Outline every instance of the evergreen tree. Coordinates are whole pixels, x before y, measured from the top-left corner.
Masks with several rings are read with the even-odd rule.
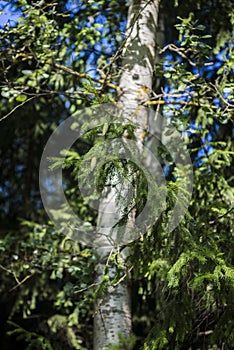
[[[98,350],[111,343],[110,349],[232,349],[234,344],[233,307],[234,272],[233,267],[233,174],[232,167],[233,145],[233,30],[234,16],[231,2],[227,0],[187,2],[164,0],[158,5],[156,1],[114,1],[110,0],[86,1],[43,1],[14,0],[1,3],[1,10],[14,12],[16,16],[0,29],[1,58],[0,139],[1,178],[0,191],[0,212],[1,326],[0,349],[92,349],[94,343]],[[158,135],[157,156],[165,173],[166,203],[161,213],[142,236],[138,235],[104,251],[69,238],[49,220],[42,204],[38,182],[40,160],[45,145],[53,130],[76,111],[103,106],[107,101],[121,106],[123,124],[105,123],[85,134],[64,157],[51,161],[51,170],[63,167],[65,190],[70,206],[82,220],[100,228],[107,219],[87,204],[77,186],[78,177],[87,158],[95,169],[95,147],[118,138],[136,143],[140,154],[144,146],[151,145],[151,136]],[[121,200],[115,196],[114,207],[123,211],[120,228],[132,226],[142,212],[149,195],[149,183],[139,167],[116,157],[96,174],[100,193],[117,174],[124,185]],[[193,163],[193,194],[183,220],[171,231],[167,228],[177,203],[186,203],[187,193],[183,194],[185,169],[178,166],[170,152],[170,142],[175,143],[171,129],[180,132]],[[149,122],[144,111],[150,109],[159,114],[169,127],[167,135],[162,136]],[[109,326],[112,317],[121,310],[119,292],[128,300],[128,286],[131,290],[131,301],[127,302],[125,318],[121,318],[121,328],[114,322]],[[127,201],[128,187],[124,186],[129,178],[135,186],[132,204]],[[113,298],[117,306],[109,311],[108,299]],[[126,121],[138,107],[144,112],[133,114],[132,123]],[[151,13],[151,21],[144,21]],[[131,322],[129,316],[131,302]]]

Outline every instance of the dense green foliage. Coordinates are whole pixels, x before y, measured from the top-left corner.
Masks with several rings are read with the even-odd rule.
[[[10,8],[19,14],[18,22],[6,24],[0,31],[1,60],[0,137],[1,180],[0,187],[0,258],[1,282],[0,289],[1,326],[0,349],[92,349],[93,302],[97,293],[105,293],[107,283],[119,283],[124,273],[116,251],[108,262],[117,265],[117,275],[113,282],[108,279],[108,265],[102,285],[96,286],[93,282],[97,258],[92,250],[68,239],[48,220],[41,202],[38,184],[38,168],[43,148],[49,136],[56,126],[76,110],[116,99],[116,90],[120,74],[122,46],[127,12],[125,1],[43,1],[13,0]],[[155,90],[146,104],[156,109],[160,106],[161,112],[183,135],[194,165],[194,190],[188,213],[178,227],[169,234],[164,230],[175,201],[182,175],[164,149],[161,155],[162,164],[167,170],[168,201],[166,211],[144,237],[130,244],[131,254],[127,262],[127,269],[132,272],[128,279],[132,289],[133,336],[128,345],[122,338],[122,348],[151,350],[158,349],[232,349],[234,345],[233,297],[234,293],[234,240],[232,228],[233,206],[233,180],[232,155],[234,82],[233,77],[233,34],[234,14],[230,1],[179,1],[161,0],[160,11],[163,24],[164,46],[157,48],[158,58],[155,68]],[[90,150],[96,137],[95,129],[68,154],[64,171],[68,184],[66,192],[72,206],[86,221],[95,221],[95,214],[83,201],[75,185],[79,160]],[[110,128],[109,132],[121,132]]]

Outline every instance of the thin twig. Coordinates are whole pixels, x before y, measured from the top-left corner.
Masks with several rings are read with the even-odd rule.
[[[5,271],[11,274],[13,273],[11,272],[13,271],[9,270],[0,264],[0,268]]]
[[[160,50],[160,54],[164,52],[168,49],[175,52],[180,56],[188,61],[191,65],[195,67],[197,65],[189,59],[183,52],[180,51],[182,50],[173,44],[170,44],[164,47],[164,48]]]
[[[17,277],[16,277],[14,273],[14,276],[18,284],[12,288],[11,287],[10,292],[21,286],[22,284],[26,282],[26,280],[28,280],[33,274],[28,275],[25,277],[24,277],[22,281],[19,281]]]
[[[84,288],[80,289],[79,290],[74,292],[75,293],[80,293],[87,290],[92,288],[96,286],[98,286],[102,283],[100,282],[98,283],[94,283]]]
[[[7,118],[8,117],[13,113],[19,108],[23,106],[27,103],[36,98],[38,96],[33,96],[27,99],[27,100],[16,106],[7,114],[1,118],[0,117],[0,122]]]
[[[234,104],[228,102],[224,97],[217,87],[216,85],[211,83],[211,84],[219,95],[222,101],[229,107],[234,107]]]
[[[133,268],[133,266],[131,266],[125,274],[114,284],[111,285],[114,287],[115,287],[119,284],[127,277],[128,273],[130,273]]]
[[[232,208],[227,211],[223,214],[218,216],[215,220],[209,221],[209,224],[212,225],[214,224],[219,220],[230,213],[234,208],[233,206]]]
[[[200,107],[205,107],[209,108],[216,109],[219,107],[214,105],[208,104],[202,104],[197,102],[187,101],[167,101],[159,99],[159,100],[152,99],[147,101],[146,101],[142,104],[149,105],[159,105],[157,104],[166,105],[171,105],[169,104],[178,105],[176,104],[180,105]]]
[[[72,75],[80,78],[84,78],[90,80],[91,80],[97,83],[102,84],[104,83],[105,79],[99,79],[88,76],[86,73],[78,73],[78,72],[73,70],[70,68],[63,65],[61,65],[57,63],[53,63],[47,62],[49,64],[55,67],[56,68],[60,69]],[[117,86],[108,81],[107,80],[106,85],[109,87],[116,90],[119,88]]]

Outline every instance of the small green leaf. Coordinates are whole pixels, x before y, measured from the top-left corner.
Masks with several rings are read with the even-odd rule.
[[[108,131],[109,125],[108,123],[104,123],[102,131],[102,136],[105,136],[107,132]]]
[[[23,102],[27,100],[27,96],[25,95],[21,95],[23,94],[19,95],[16,97],[16,101],[21,102]]]
[[[203,25],[199,25],[195,28],[198,30],[203,31],[205,28],[205,26]]]

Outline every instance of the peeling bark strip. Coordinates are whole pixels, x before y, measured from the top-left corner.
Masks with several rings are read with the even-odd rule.
[[[132,119],[132,122],[141,125],[135,132],[139,148],[141,151],[143,142],[142,129],[147,128],[147,112],[145,107],[141,106],[142,102],[148,100],[152,87],[152,77],[154,68],[155,58],[156,33],[158,13],[158,0],[143,1],[137,0],[130,1],[128,16],[126,38],[126,43],[123,54],[123,58],[122,71],[119,88],[119,104],[124,117]],[[103,300],[98,300],[96,306],[94,321],[94,350],[105,350],[108,345],[119,344],[119,339],[118,334],[129,337],[131,330],[131,313],[129,292],[126,279],[114,287],[110,286]],[[104,208],[117,208],[115,193],[111,192],[105,200],[105,203],[100,203],[102,213],[98,219],[98,227],[102,228],[103,224],[107,219],[109,225],[111,219],[113,222],[113,227],[116,222],[116,217],[111,218],[107,211],[106,215]],[[109,252],[101,249],[97,252],[100,256],[100,261],[97,273],[97,278],[100,282],[105,266],[104,258]],[[109,268],[110,280],[115,274],[114,268]],[[105,235],[109,233],[104,231]]]

